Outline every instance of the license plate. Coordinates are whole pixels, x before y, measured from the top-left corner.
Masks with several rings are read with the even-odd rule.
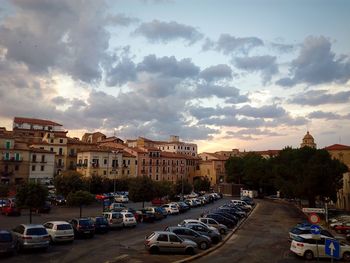
[[[90,231],[84,231],[85,234],[90,233]]]
[[[104,225],[99,226],[102,228],[103,228],[107,227]]]

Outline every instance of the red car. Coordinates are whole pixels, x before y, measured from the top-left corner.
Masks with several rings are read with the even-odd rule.
[[[337,233],[346,233],[350,232],[350,222],[346,222],[348,223],[343,223],[340,225],[335,226],[335,228],[334,228]]]
[[[19,208],[18,208],[13,204],[8,204],[4,206],[3,206],[1,210],[2,214],[7,216],[12,215],[19,215],[17,216],[21,215],[21,212]]]
[[[168,203],[169,201],[165,198],[154,198],[151,202],[153,206],[160,206]]]

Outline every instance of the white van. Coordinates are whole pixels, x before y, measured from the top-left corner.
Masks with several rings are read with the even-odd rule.
[[[124,226],[124,222],[123,215],[119,212],[104,212],[103,215],[107,220],[110,228],[122,228]]]

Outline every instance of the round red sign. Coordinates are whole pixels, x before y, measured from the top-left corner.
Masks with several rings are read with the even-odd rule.
[[[320,219],[318,215],[315,213],[311,213],[308,218],[309,218],[310,223],[315,224],[319,223]]]

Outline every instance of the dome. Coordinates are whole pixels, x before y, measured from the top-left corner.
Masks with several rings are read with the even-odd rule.
[[[307,133],[304,137],[303,139],[313,139],[311,140],[315,139],[313,137],[309,132],[308,130]]]

